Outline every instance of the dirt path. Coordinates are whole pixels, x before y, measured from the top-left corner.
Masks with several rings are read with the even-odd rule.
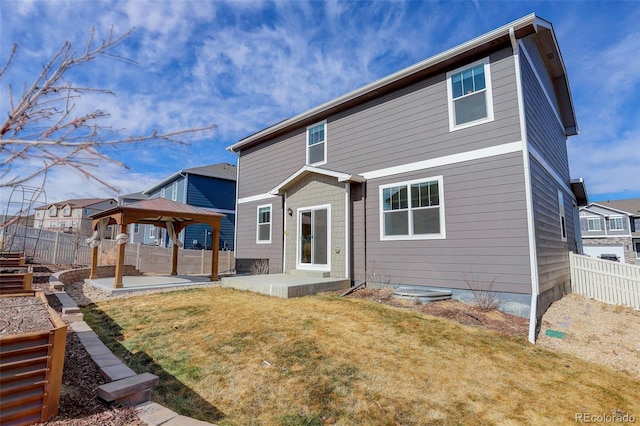
[[[567,353],[592,362],[605,365],[619,371],[624,371],[640,379],[640,312],[620,306],[609,305],[575,294],[569,294],[553,304],[543,317],[540,333],[537,345],[554,351]],[[548,330],[565,334],[563,338],[558,338],[547,335]]]

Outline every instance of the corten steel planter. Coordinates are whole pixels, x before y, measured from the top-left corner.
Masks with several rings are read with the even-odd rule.
[[[31,268],[23,267],[0,267],[0,295],[18,293],[32,290],[33,274]]]
[[[2,252],[0,255],[0,267],[11,266],[24,266],[26,263],[26,259],[23,252]]]
[[[4,426],[13,425],[27,425],[46,421],[57,414],[58,410],[66,343],[66,335],[67,327],[54,310],[47,305],[47,301],[43,293],[31,291],[18,294],[0,295],[0,297],[38,297],[44,302],[52,327],[48,330],[0,336],[0,424]]]

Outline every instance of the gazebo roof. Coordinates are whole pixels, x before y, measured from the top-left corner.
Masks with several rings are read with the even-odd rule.
[[[215,212],[208,209],[189,205],[182,203],[162,198],[154,198],[118,206],[92,215],[91,218],[95,221],[106,217],[110,218],[109,224],[121,224],[126,225],[132,223],[153,224],[161,226],[167,222],[180,223],[185,226],[191,223],[216,223],[226,215]]]

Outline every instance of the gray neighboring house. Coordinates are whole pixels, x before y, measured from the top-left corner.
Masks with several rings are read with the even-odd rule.
[[[606,254],[617,256],[620,262],[640,265],[640,198],[630,199],[592,202],[587,206],[580,208],[580,222],[584,254],[595,257],[599,257]]]
[[[227,216],[222,219],[219,246],[221,250],[234,250],[234,245],[236,182],[236,166],[226,163],[219,163],[205,166],[183,169],[169,176],[154,186],[144,191],[127,195],[120,197],[120,204],[125,204],[137,201],[161,197],[194,206],[207,208],[214,212],[222,213]],[[128,231],[130,242],[151,245],[171,246],[170,240],[165,229],[151,225],[139,224],[132,224]],[[186,249],[210,249],[212,245],[211,236],[211,228],[205,224],[195,224],[189,226],[179,234],[179,238]]]
[[[583,181],[570,179],[566,139],[578,131],[566,70],[551,23],[532,14],[242,139],[228,148],[239,156],[236,244],[236,261],[247,265],[254,259],[268,259],[271,274],[309,271],[331,276],[384,284],[451,290],[454,298],[471,299],[470,287],[491,291],[506,302],[504,309],[530,319],[530,341],[535,340],[536,324],[551,303],[570,290],[569,251],[579,251],[578,205],[587,204]]]

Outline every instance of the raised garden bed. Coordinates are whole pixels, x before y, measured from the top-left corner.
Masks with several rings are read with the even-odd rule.
[[[5,294],[17,293],[32,290],[33,276],[32,267],[0,267],[0,295]]]
[[[65,351],[67,327],[54,310],[50,308],[42,292],[29,291],[21,293],[0,295],[0,425],[27,425],[50,420],[58,411]]]

